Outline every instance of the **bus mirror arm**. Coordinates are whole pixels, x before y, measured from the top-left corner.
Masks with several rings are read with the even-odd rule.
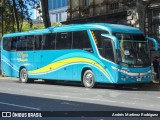
[[[117,39],[118,38],[110,34],[100,34],[104,37],[107,37],[113,40],[115,48],[115,49],[119,50],[120,49],[119,40]]]
[[[146,37],[146,39],[153,42],[154,44],[154,50],[157,51],[158,51],[158,45],[159,47],[157,40],[153,38],[149,37]]]

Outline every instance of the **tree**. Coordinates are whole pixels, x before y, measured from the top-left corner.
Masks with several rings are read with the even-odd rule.
[[[31,12],[29,11],[29,7],[27,6],[30,6],[32,10],[35,6],[35,4],[38,4],[38,0],[5,0],[4,3],[4,11],[3,9],[4,15],[4,20],[6,24],[7,25],[3,28],[7,29],[9,25],[10,30],[6,32],[17,32],[15,31],[19,32],[21,31],[23,26],[23,22],[25,19],[25,21],[27,20],[31,25],[32,23],[32,21],[30,17],[31,17]]]
[[[144,3],[144,0],[136,0],[136,4],[137,10],[139,17],[139,23],[140,27],[139,28],[143,31],[144,31],[145,34],[145,27],[146,29],[145,23],[147,11],[148,6],[155,0],[146,0]]]
[[[138,12],[138,17],[139,29],[140,29],[145,32],[145,27],[146,29],[145,23],[147,11],[148,6],[155,0],[122,0],[124,5],[127,6],[127,11],[128,9],[132,9],[136,10],[137,14]]]
[[[48,0],[41,0],[42,12],[42,16],[44,24],[46,28],[51,26],[50,18],[49,15],[48,4]]]

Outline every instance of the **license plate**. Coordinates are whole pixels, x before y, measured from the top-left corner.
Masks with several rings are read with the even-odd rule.
[[[140,82],[141,80],[141,78],[137,78],[137,81]]]

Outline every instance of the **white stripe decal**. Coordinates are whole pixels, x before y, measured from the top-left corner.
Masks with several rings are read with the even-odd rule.
[[[20,72],[18,70],[11,65],[6,61],[4,59],[0,59],[4,62],[17,72]]]

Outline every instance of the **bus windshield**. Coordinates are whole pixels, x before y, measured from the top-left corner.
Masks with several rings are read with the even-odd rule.
[[[151,65],[150,56],[149,58],[150,54],[148,44],[148,42],[142,34],[134,35],[136,34],[129,34],[115,33],[114,35],[119,39],[120,45],[119,57],[118,55],[119,58],[120,56],[119,60],[121,65],[131,67],[146,67]]]

